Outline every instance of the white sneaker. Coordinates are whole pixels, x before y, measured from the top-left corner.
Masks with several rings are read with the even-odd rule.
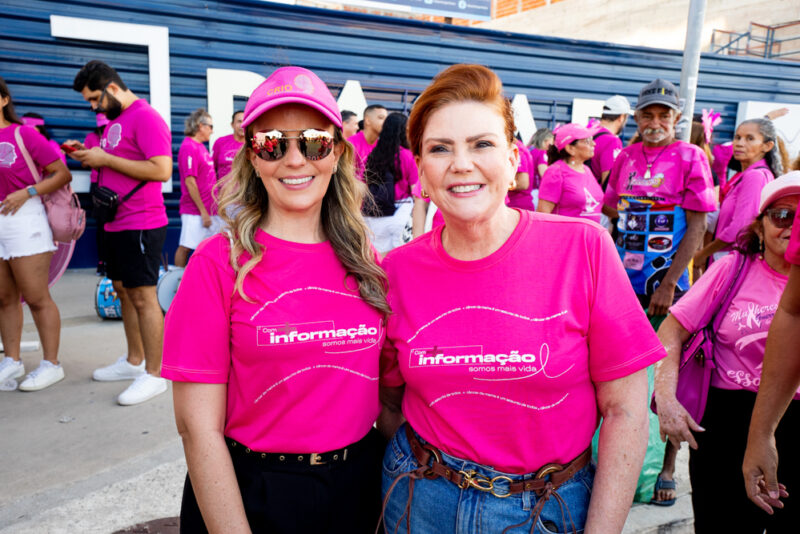
[[[120,405],[135,405],[146,401],[160,394],[164,393],[167,389],[167,383],[166,379],[145,373],[137,377],[129,387],[124,392],[119,395],[117,400]]]
[[[127,362],[127,354],[124,354],[114,363],[110,365],[96,369],[93,373],[93,379],[97,381],[117,381],[134,379],[145,373],[145,363],[144,359],[137,367]]]
[[[6,356],[0,361],[0,383],[2,383],[9,379],[19,378],[25,374],[23,362],[14,360],[10,357]]]
[[[44,359],[37,368],[27,375],[24,381],[19,385],[19,389],[23,391],[37,391],[50,386],[64,379],[65,376],[62,365],[56,365]]]

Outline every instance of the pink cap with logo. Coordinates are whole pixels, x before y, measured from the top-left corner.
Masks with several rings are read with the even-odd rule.
[[[97,127],[101,127],[106,125],[110,122],[109,120],[104,113],[97,113],[96,116],[96,125]]]
[[[569,144],[580,139],[591,138],[593,135],[591,131],[582,125],[574,123],[569,123],[557,127],[554,132],[555,138],[554,142],[557,149],[561,150]]]
[[[336,126],[341,129],[342,125],[341,114],[336,101],[323,81],[311,71],[300,67],[291,66],[278,68],[261,84],[252,93],[245,107],[242,125],[244,129],[265,112],[273,108],[284,104],[295,103],[306,105],[320,112]]]

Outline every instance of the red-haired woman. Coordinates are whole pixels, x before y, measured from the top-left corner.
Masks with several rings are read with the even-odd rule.
[[[506,207],[504,200],[518,168],[518,147],[513,143],[514,121],[499,78],[487,67],[457,64],[439,74],[417,100],[409,118],[408,137],[419,166],[422,187],[444,216],[444,225],[387,255],[383,265],[389,278],[387,340],[383,353],[381,431],[392,438],[384,458],[385,523],[388,531],[409,527],[412,532],[493,532],[537,528],[555,531],[620,532],[628,512],[647,443],[647,383],[645,367],[665,355],[628,283],[608,232],[595,223]],[[589,447],[600,414],[603,418],[597,469],[589,463]]]

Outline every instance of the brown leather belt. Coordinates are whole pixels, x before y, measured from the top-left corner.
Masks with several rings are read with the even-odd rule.
[[[424,473],[424,477],[431,479],[441,477],[451,482],[462,489],[472,488],[482,491],[491,493],[497,497],[502,498],[528,491],[534,492],[538,495],[543,495],[549,484],[550,490],[555,490],[589,463],[591,456],[591,446],[577,457],[566,465],[551,463],[540,468],[531,479],[520,480],[515,482],[509,477],[504,475],[489,478],[473,471],[458,471],[442,463],[442,452],[429,444],[422,444],[410,426],[406,423],[405,428],[406,435],[413,453],[420,466],[429,466],[429,470]],[[501,481],[500,488],[495,487]]]

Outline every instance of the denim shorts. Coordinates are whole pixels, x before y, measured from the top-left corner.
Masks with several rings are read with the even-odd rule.
[[[534,492],[524,492],[503,498],[472,488],[463,490],[442,477],[433,479],[418,479],[414,481],[414,491],[410,517],[410,530],[412,534],[499,534],[507,527],[522,523],[518,528],[509,529],[509,533],[518,534],[531,532],[531,523],[527,520],[539,498]],[[573,523],[577,533],[582,533],[586,522],[594,477],[595,469],[590,463],[560,486],[557,492],[566,505],[563,511],[555,497],[551,497],[544,505],[533,532],[540,534],[572,532]],[[419,467],[405,435],[405,430],[402,426],[388,445],[383,459],[382,480],[383,498],[396,478]],[[384,519],[387,532],[406,532],[408,518],[404,518],[398,528],[397,524],[403,515],[408,499],[410,478],[405,478],[395,486],[386,505]],[[516,475],[501,472],[488,467],[442,453],[442,462],[455,470],[474,471],[489,478],[505,475],[515,481],[533,478],[534,474]]]

